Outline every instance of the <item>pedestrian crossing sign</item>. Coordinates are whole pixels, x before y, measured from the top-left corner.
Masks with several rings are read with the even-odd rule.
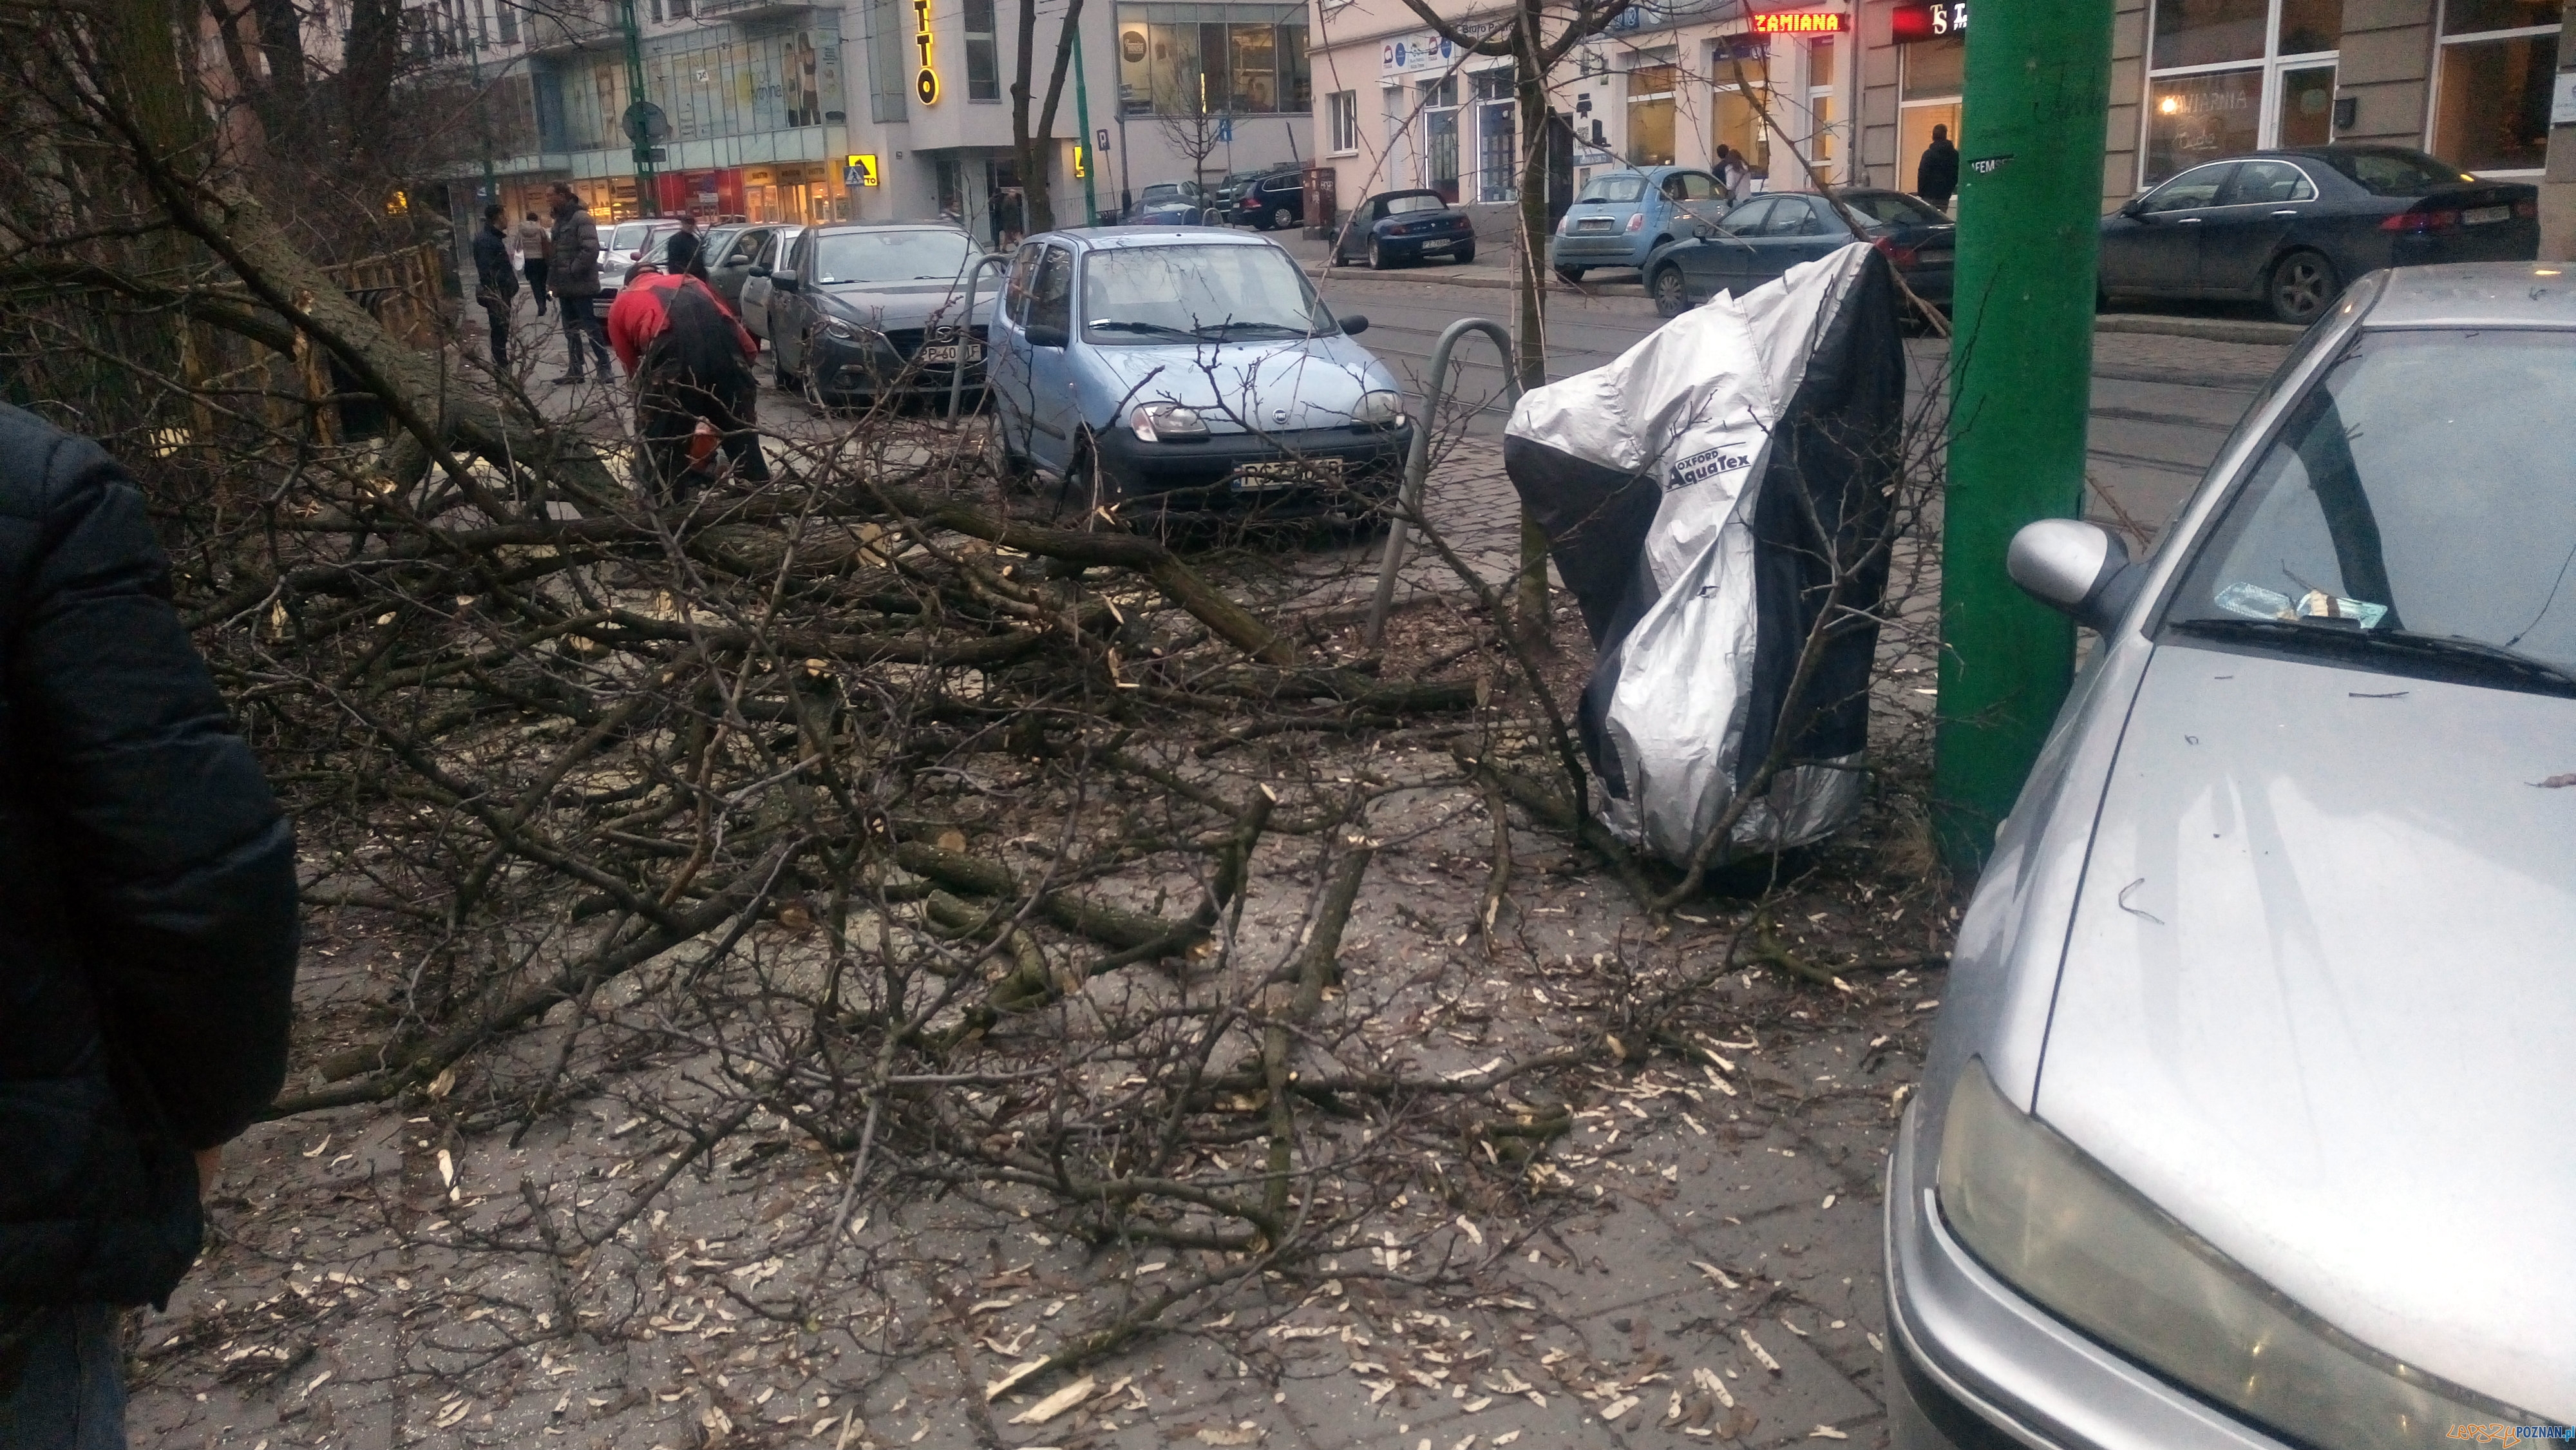
[[[851,154],[846,156],[843,180],[846,187],[876,187],[880,184],[878,158],[875,154]]]

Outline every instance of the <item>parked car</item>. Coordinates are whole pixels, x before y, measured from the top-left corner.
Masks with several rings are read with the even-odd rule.
[[[950,391],[952,371],[963,367],[967,387],[981,384],[985,329],[992,305],[988,288],[973,320],[965,317],[965,273],[985,252],[965,230],[941,223],[876,223],[806,227],[772,271],[765,319],[772,349],[774,382],[782,389],[801,389],[822,404],[901,391]]]
[[[1273,242],[1229,230],[1122,228],[1041,235],[1019,246],[992,331],[991,394],[1003,460],[1011,469],[1052,479],[1083,504],[1112,507],[1139,523],[1354,512],[1392,495],[1413,434],[1396,377],[1356,339],[1367,319],[1333,315],[1290,254]]]
[[[2323,315],[2347,281],[2375,268],[2452,262],[2534,259],[2538,251],[2537,188],[2527,183],[2483,181],[2423,152],[2395,146],[2333,145],[2255,153],[2194,166],[2131,201],[2100,222],[2100,277],[2103,296],[2263,300],[2281,321],[2306,324]]]
[[[1441,252],[1459,264],[1473,261],[1476,237],[1469,217],[1433,190],[1408,190],[1373,195],[1350,212],[1334,242],[1333,265],[1348,265],[1353,256],[1364,257],[1372,269],[1380,270],[1423,260],[1428,253]]]
[[[1155,226],[1196,226],[1210,223],[1213,200],[1195,180],[1151,184],[1141,193],[1130,215],[1122,218],[1122,223]]]
[[[1252,183],[1277,168],[1273,165],[1258,168],[1227,173],[1209,192],[1211,204],[1225,215],[1229,221],[1238,219],[1237,208],[1244,192]]]
[[[1733,202],[1713,174],[1696,168],[1654,167],[1616,171],[1594,178],[1575,198],[1550,242],[1550,262],[1559,278],[1577,283],[1591,268],[1640,268],[1659,246],[1692,236],[1722,219]]]
[[[595,314],[604,321],[621,287],[648,256],[658,265],[658,249],[667,238],[681,229],[678,218],[651,218],[618,223],[602,232],[600,270],[602,286],[593,303]]]
[[[776,226],[745,272],[745,278],[740,295],[740,317],[746,329],[758,339],[769,341],[768,302],[774,292],[773,276],[806,228],[796,225]]]
[[[2576,928],[2576,790],[2566,789],[2576,728],[2576,605],[2565,574],[2576,529],[2576,295],[2552,265],[2479,264],[2376,271],[2355,283],[2276,372],[2152,557],[2132,563],[2113,533],[2066,519],[2030,524],[2010,544],[2010,573],[2026,590],[2101,632],[1965,910],[1922,1081],[1901,1122],[1885,1197],[1891,1416],[1899,1450],[1991,1446],[2361,1447],[2430,1444],[2452,1427],[2576,1420],[2576,1246],[2563,1209],[2576,1182],[2562,1054],[2576,1017],[2568,947]]]
[[[1643,269],[1646,287],[1661,316],[1671,318],[1719,293],[1738,294],[1784,274],[1792,266],[1820,258],[1858,239],[1885,252],[1908,287],[1925,300],[1942,305],[1950,300],[1956,227],[1948,217],[1908,194],[1884,190],[1850,189],[1835,194],[1859,221],[1858,226],[1822,194],[1799,192],[1770,193],[1746,200],[1702,235],[1673,241],[1651,253]]]
[[[764,223],[719,227],[709,233],[705,252],[710,286],[740,313],[743,293],[751,277],[751,271],[776,227]]]
[[[1260,231],[1282,230],[1302,223],[1305,215],[1304,177],[1301,170],[1290,168],[1272,171],[1252,181],[1236,200],[1235,210],[1238,217]]]

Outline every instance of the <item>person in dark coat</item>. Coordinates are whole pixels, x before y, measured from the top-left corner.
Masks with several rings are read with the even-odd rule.
[[[200,1250],[202,1193],[220,1171],[220,1146],[239,1134],[282,1086],[298,937],[293,834],[172,604],[168,563],[149,528],[143,496],[99,446],[0,404],[0,806],[0,1194],[0,1446],[80,1450],[124,1445],[116,1306],[164,1304]]]
[[[558,384],[580,384],[585,378],[585,343],[590,349],[603,382],[615,379],[602,321],[593,306],[604,285],[601,276],[601,242],[595,223],[583,202],[568,186],[556,185],[551,205],[556,218],[549,264],[549,284],[559,305],[569,352],[568,372],[555,380]]]
[[[1945,123],[1933,126],[1931,141],[1918,162],[1915,194],[1934,208],[1946,211],[1957,189],[1959,168],[1959,153],[1950,140]]]
[[[490,356],[495,369],[507,368],[511,315],[520,280],[511,263],[507,234],[503,225],[504,210],[498,203],[485,207],[483,224],[472,240],[472,254],[477,277],[476,300],[486,312],[490,331]]]
[[[749,482],[766,483],[770,476],[756,429],[757,381],[749,366],[759,347],[719,296],[691,270],[696,261],[696,239],[682,233],[668,242],[666,271],[639,276],[621,290],[607,323],[612,346],[637,383],[637,431],[644,440],[650,480],[662,501],[683,501],[701,474],[693,465],[691,446],[702,419],[736,472]]]

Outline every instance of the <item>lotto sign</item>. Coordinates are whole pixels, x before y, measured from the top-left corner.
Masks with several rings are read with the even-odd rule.
[[[848,186],[875,187],[879,185],[878,157],[874,154],[852,154],[846,156],[844,171],[844,184]]]
[[[915,44],[918,50],[919,64],[915,80],[916,97],[925,105],[935,105],[940,96],[940,82],[932,63],[933,37],[930,0],[913,0],[916,22]]]

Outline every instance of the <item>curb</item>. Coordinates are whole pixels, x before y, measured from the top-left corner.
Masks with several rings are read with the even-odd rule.
[[[1516,286],[1516,279],[1510,276],[1451,269],[1439,270],[1432,267],[1410,268],[1386,272],[1372,272],[1364,266],[1344,266],[1330,270],[1340,277],[1378,281],[1407,281],[1491,290],[1508,290]],[[1552,280],[1549,289],[1552,294],[1644,297],[1641,283],[1571,286]],[[1303,266],[1309,278],[1321,280],[1327,269],[1321,264],[1308,262]],[[1605,289],[1611,286],[1633,289],[1614,292]]]
[[[2153,314],[2115,314],[2099,314],[2095,319],[2096,333],[2156,334],[2223,342],[2284,346],[2295,343],[2308,329],[2296,324],[2248,320],[2182,317]]]

